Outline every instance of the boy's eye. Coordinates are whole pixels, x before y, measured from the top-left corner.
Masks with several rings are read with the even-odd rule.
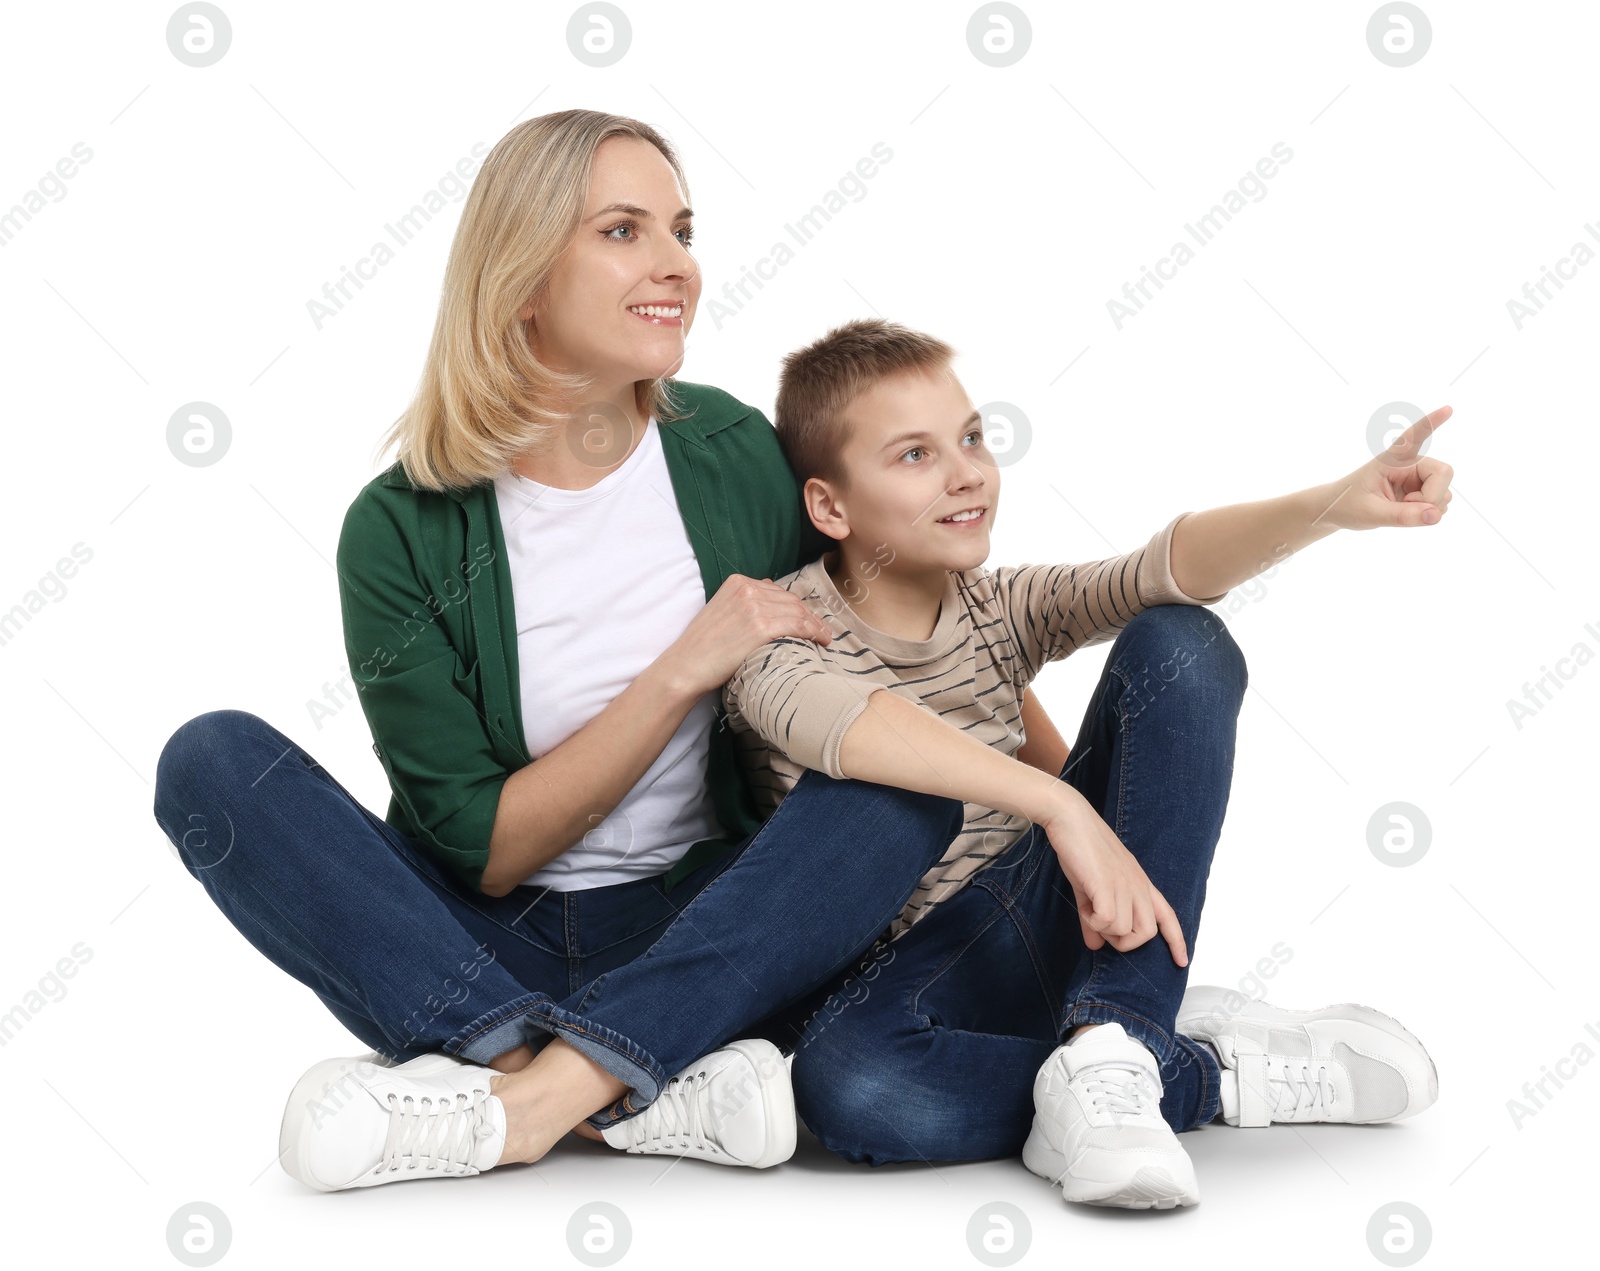
[[[975,446],[981,446],[985,444],[984,434],[981,428],[973,428],[962,439],[967,442],[976,437]],[[913,447],[902,454],[902,460],[916,454],[925,453],[925,447]]]

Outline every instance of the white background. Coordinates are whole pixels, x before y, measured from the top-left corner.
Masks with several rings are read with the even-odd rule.
[[[200,1199],[222,1207],[233,1227],[224,1266],[571,1265],[566,1222],[583,1203],[607,1199],[631,1219],[631,1264],[974,1266],[966,1224],[989,1201],[1018,1205],[1032,1224],[1025,1266],[1236,1261],[1372,1267],[1367,1220],[1392,1200],[1420,1206],[1433,1228],[1425,1266],[1481,1266],[1563,1245],[1590,1258],[1597,1062],[1517,1128],[1506,1103],[1600,1025],[1589,901],[1596,888],[1594,662],[1518,729],[1506,704],[1600,626],[1588,516],[1600,262],[1587,265],[1518,331],[1506,303],[1600,225],[1594,6],[1426,4],[1433,44],[1410,68],[1384,66],[1367,47],[1367,3],[1101,6],[1027,3],[1033,43],[1013,67],[984,66],[965,42],[973,4],[627,4],[630,52],[603,70],[576,61],[564,37],[572,6],[226,4],[233,44],[215,66],[187,67],[167,50],[163,5],[19,6],[8,12],[0,65],[0,216],[82,141],[94,156],[0,251],[8,453],[0,611],[25,600],[76,542],[94,555],[0,650],[9,837],[0,1011],[11,1009],[80,941],[93,955],[3,1046],[7,1260],[34,1265],[115,1253],[121,1266],[175,1266],[164,1232],[175,1209]],[[345,507],[381,465],[372,448],[416,386],[459,204],[434,221],[319,331],[306,305],[464,156],[528,116],[578,105],[644,118],[682,147],[707,288],[683,378],[714,383],[770,413],[780,356],[843,320],[876,312],[949,339],[973,400],[1013,402],[1032,420],[1032,449],[1007,469],[990,563],[1090,559],[1133,548],[1179,511],[1271,496],[1338,478],[1368,459],[1367,419],[1390,400],[1456,409],[1428,449],[1456,467],[1456,501],[1437,527],[1335,534],[1218,606],[1250,663],[1232,797],[1190,982],[1236,985],[1279,940],[1294,950],[1268,995],[1285,1007],[1360,1000],[1396,1016],[1425,1039],[1440,1069],[1440,1102],[1416,1119],[1382,1127],[1206,1128],[1184,1136],[1204,1192],[1198,1208],[1160,1215],[1072,1208],[1016,1160],[954,1166],[851,1167],[805,1140],[795,1162],[761,1173],[622,1156],[569,1140],[541,1164],[463,1181],[312,1195],[273,1164],[283,1098],[312,1061],[365,1048],[233,930],[178,861],[150,812],[156,756],[179,723],[210,708],[246,708],[289,733],[380,815],[389,793],[358,707],[314,723],[306,704],[345,671],[332,557]],[[1294,159],[1120,332],[1105,306],[1280,141]],[[881,141],[894,157],[778,277],[718,328],[708,302]],[[165,443],[171,413],[197,399],[226,412],[234,438],[221,463],[186,467]],[[1397,869],[1368,850],[1368,818],[1397,799],[1424,812],[1433,844],[1417,864]],[[1106,652],[1101,647],[1048,670],[1040,694],[1070,741]]]

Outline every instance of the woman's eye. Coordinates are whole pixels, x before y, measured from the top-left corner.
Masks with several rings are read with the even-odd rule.
[[[923,452],[923,448],[919,447],[914,447],[905,452],[902,456],[902,459],[914,454],[918,454]]]
[[[629,241],[638,239],[637,226],[634,222],[623,222],[602,232],[603,236],[607,237],[614,241]],[[686,248],[691,244],[693,237],[693,227],[684,227],[675,231],[675,235]],[[625,230],[627,237],[616,237]]]
[[[977,438],[977,444],[981,445],[984,444],[984,435],[981,429],[974,429],[966,435]]]

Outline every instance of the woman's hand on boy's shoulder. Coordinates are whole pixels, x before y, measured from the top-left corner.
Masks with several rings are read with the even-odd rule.
[[[1453,496],[1449,487],[1454,471],[1450,463],[1419,453],[1435,430],[1454,413],[1447,404],[1418,420],[1405,429],[1388,448],[1345,477],[1322,487],[1328,505],[1315,520],[1339,528],[1361,530],[1390,526],[1413,527],[1439,523]]]

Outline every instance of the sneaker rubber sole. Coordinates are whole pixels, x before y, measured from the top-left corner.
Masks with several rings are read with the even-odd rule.
[[[1174,1178],[1170,1171],[1156,1167],[1142,1167],[1125,1183],[1115,1184],[1069,1177],[1066,1156],[1051,1146],[1041,1129],[1036,1115],[1022,1154],[1023,1163],[1032,1172],[1061,1187],[1065,1199],[1071,1202],[1136,1209],[1167,1209],[1198,1204],[1198,1190]]]

